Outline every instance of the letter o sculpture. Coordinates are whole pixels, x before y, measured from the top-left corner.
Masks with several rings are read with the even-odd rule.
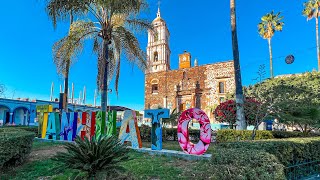
[[[210,121],[208,117],[205,113],[205,112],[197,108],[190,108],[192,109],[185,110],[180,116],[178,120],[178,127],[177,131],[178,139],[180,146],[185,153],[189,154],[200,155],[204,154],[207,150],[210,144],[211,140],[211,128]],[[189,139],[189,134],[188,129],[189,123],[192,119],[196,119],[200,124],[200,139],[198,143],[197,144],[193,144]]]

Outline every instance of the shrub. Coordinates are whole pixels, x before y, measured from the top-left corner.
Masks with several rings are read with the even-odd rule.
[[[275,139],[276,138],[288,138],[303,137],[313,137],[320,136],[319,134],[312,133],[306,134],[302,132],[294,131],[295,132],[287,131],[272,131],[272,133]]]
[[[223,130],[218,130],[217,133],[216,139],[218,143],[227,142],[233,142],[247,140],[251,140],[252,138],[252,131],[250,130],[239,130],[225,129]],[[256,140],[265,139],[272,139],[273,137],[272,132],[270,131],[257,131],[256,134],[255,138]]]
[[[86,137],[83,141],[78,135],[74,143],[69,143],[65,144],[66,152],[61,153],[56,156],[55,160],[60,162],[64,164],[63,168],[67,167],[85,173],[88,177],[93,179],[97,177],[97,178],[106,179],[105,177],[112,175],[117,171],[123,170],[122,166],[119,165],[119,163],[128,160],[128,150],[125,146],[121,144],[117,137],[113,136],[108,137],[104,136],[100,136],[99,138],[93,137],[90,142]]]
[[[247,149],[248,151],[255,150],[261,150],[271,154],[275,155],[281,163],[285,166],[289,166],[291,165],[308,161],[315,161],[320,160],[320,137],[314,137],[310,138],[293,138],[283,139],[261,140],[257,141],[243,142],[223,143],[219,144],[219,147],[237,149]]]
[[[209,171],[212,172],[210,175],[212,179],[250,179],[285,179],[284,171],[284,167],[275,156],[269,153],[263,151],[255,150],[248,150],[243,148],[235,149],[217,148],[212,155],[212,159],[211,164],[208,168],[213,168]]]
[[[28,132],[20,129],[10,128],[0,128],[0,169],[5,168],[12,166],[14,166],[22,163],[30,152],[31,152],[32,144],[34,137],[34,133]]]
[[[150,127],[146,125],[142,125],[140,128],[139,126],[140,134],[142,141],[149,141],[150,143],[151,139],[151,127]]]
[[[38,126],[6,126],[1,128],[16,129],[18,129],[27,131],[35,133],[35,137],[38,137]]]

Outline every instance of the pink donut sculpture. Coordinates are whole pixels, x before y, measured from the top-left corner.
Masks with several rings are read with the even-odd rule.
[[[192,109],[185,110],[180,116],[178,120],[178,127],[177,131],[178,139],[180,146],[185,153],[189,154],[200,155],[204,154],[207,150],[210,144],[211,140],[211,128],[210,121],[208,117],[205,113],[205,112],[197,108],[190,108]],[[200,127],[200,139],[198,143],[197,144],[193,144],[189,139],[189,135],[188,128],[189,122],[193,119],[197,119],[195,120],[199,121]]]

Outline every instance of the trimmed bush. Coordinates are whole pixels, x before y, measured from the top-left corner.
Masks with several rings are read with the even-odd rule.
[[[0,128],[0,169],[8,167],[17,165],[22,163],[30,152],[31,152],[32,144],[35,135],[34,133],[19,129],[13,128]]]
[[[162,133],[163,141],[178,141],[177,133],[177,129],[175,128],[162,128]],[[142,141],[151,141],[151,127],[150,127],[146,125],[141,125],[143,126],[139,127],[140,131],[140,133]],[[199,141],[200,135],[200,130],[190,129],[189,130],[189,136],[190,140],[195,141],[195,142]]]
[[[1,128],[15,129],[18,129],[27,131],[35,133],[35,137],[38,137],[38,126],[5,126]]]
[[[234,142],[246,140],[251,140],[252,138],[252,131],[250,130],[239,130],[225,129],[223,130],[218,130],[217,133],[216,139],[218,143],[227,142]],[[257,131],[256,133],[255,140],[266,139],[272,139],[273,137],[272,132],[270,131]]]
[[[269,153],[263,151],[255,150],[248,150],[243,148],[235,149],[217,148],[212,155],[212,160],[209,167],[211,172],[210,177],[214,179],[246,179],[250,180],[257,179],[285,179],[284,171],[284,167],[275,156]]]
[[[278,138],[282,139],[280,138],[289,138],[304,137],[315,137],[320,136],[319,134],[312,133],[308,133],[307,135],[302,132],[296,131],[290,132],[292,131],[272,131],[273,136],[278,139]]]
[[[272,154],[277,157],[280,162],[285,166],[288,166],[308,161],[315,161],[320,160],[320,137],[313,137],[311,138],[296,138],[280,139],[264,140],[243,142],[223,143],[219,144],[219,147],[225,148],[238,149],[246,149],[249,151],[256,150],[260,150]]]

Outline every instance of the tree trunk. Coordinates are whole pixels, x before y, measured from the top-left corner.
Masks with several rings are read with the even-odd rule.
[[[66,63],[65,81],[63,82],[65,83],[64,86],[65,90],[64,88],[64,94],[65,96],[64,95],[65,98],[63,103],[65,104],[65,112],[68,112],[68,83],[69,77],[70,63],[70,59],[68,59]],[[70,11],[70,26],[71,28],[71,24],[73,23],[73,18],[72,11]]]
[[[236,21],[236,15],[235,0],[230,0],[231,18],[232,38],[232,45],[234,62],[235,76],[236,95],[237,113],[236,112],[237,118],[237,129],[242,130],[246,129],[246,123],[244,113],[244,101],[242,85],[241,78],[240,62],[239,57],[239,53],[237,36]]]
[[[318,30],[319,32],[318,27],[318,17],[316,17],[316,37],[317,51],[318,66],[318,70],[320,73],[320,50],[319,47],[320,49],[319,42],[319,34]]]
[[[104,70],[102,86],[101,91],[101,111],[107,111],[107,105],[108,81],[108,49],[109,41],[103,38],[102,57],[106,57],[105,58],[103,62]]]
[[[273,78],[274,78],[273,67],[272,53],[271,38],[268,38],[268,45],[269,49],[270,63],[270,77]]]

